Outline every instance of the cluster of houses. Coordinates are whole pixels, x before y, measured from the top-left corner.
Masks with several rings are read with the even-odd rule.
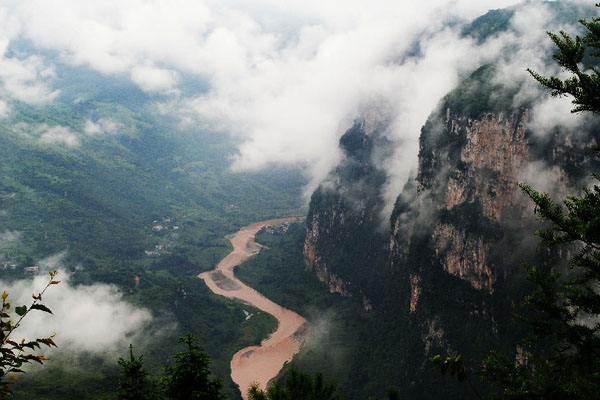
[[[261,232],[264,232],[268,234],[284,234],[288,232],[290,225],[290,223],[285,223],[275,226],[267,226],[263,228],[262,228]]]
[[[165,254],[168,254],[167,247],[166,245],[160,244],[156,244],[153,249],[144,251],[145,255],[149,257],[158,257]]]
[[[5,270],[14,270],[20,265],[17,262],[5,259],[0,261],[0,269]],[[32,274],[37,274],[40,270],[40,266],[36,264],[34,265],[28,266],[24,268],[23,269],[24,272]]]
[[[165,217],[161,220],[154,220],[152,223],[151,228],[154,233],[161,233],[177,231],[179,230],[179,226],[174,224],[173,219],[169,217]],[[159,257],[165,254],[168,254],[167,247],[165,244],[157,244],[152,249],[144,251],[145,255],[149,257]]]
[[[172,231],[176,231],[180,229],[178,225],[174,225],[172,218],[168,217],[166,217],[161,220],[154,220],[151,227],[154,232]]]
[[[9,261],[3,261],[0,263],[0,267],[4,270],[11,269],[15,269],[18,265],[17,263]]]

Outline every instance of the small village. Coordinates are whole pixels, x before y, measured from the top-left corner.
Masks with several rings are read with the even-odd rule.
[[[174,219],[167,216],[160,219],[153,220],[151,226],[151,230],[154,234],[159,236],[163,239],[173,238],[173,234],[174,234],[180,229],[179,225],[176,225]],[[153,248],[148,249],[143,252],[148,257],[160,257],[167,254],[170,254],[168,250],[168,245],[164,243],[158,243],[160,244],[155,244]],[[172,234],[168,236],[167,234]]]

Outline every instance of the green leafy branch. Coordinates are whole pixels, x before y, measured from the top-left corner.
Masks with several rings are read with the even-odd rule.
[[[52,314],[52,311],[46,306],[42,302],[43,297],[50,286],[59,284],[61,282],[55,279],[57,272],[55,271],[49,272],[50,279],[41,292],[32,294],[33,301],[29,306],[25,305],[18,306],[13,309],[18,318],[15,323],[10,313],[11,305],[9,301],[9,294],[5,291],[1,294],[2,302],[2,307],[0,311],[0,398],[4,398],[12,393],[10,377],[15,374],[24,373],[23,365],[34,362],[41,364],[47,361],[47,357],[41,354],[35,354],[36,350],[40,350],[43,346],[51,348],[57,346],[53,340],[54,335],[33,340],[28,340],[24,338],[19,341],[14,340],[12,336],[19,327],[30,312],[35,310]]]

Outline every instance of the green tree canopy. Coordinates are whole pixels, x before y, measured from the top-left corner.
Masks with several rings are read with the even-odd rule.
[[[225,397],[222,393],[222,383],[217,379],[213,379],[209,368],[210,364],[210,358],[197,343],[197,339],[191,335],[185,335],[178,340],[187,347],[185,350],[174,355],[174,364],[165,367],[162,383],[166,399],[171,400],[223,400]]]
[[[261,390],[256,384],[249,389],[249,400],[340,400],[340,397],[334,384],[326,383],[321,373],[313,376],[291,369],[286,378],[277,381],[269,386],[266,391]]]
[[[150,380],[148,374],[144,368],[143,363],[143,356],[136,357],[133,352],[133,345],[129,347],[129,359],[119,358],[118,363],[121,368],[122,374],[117,394],[117,400],[148,400],[153,399],[154,385]]]

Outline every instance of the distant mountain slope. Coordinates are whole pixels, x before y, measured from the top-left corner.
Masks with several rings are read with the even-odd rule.
[[[62,253],[61,265],[71,272],[73,284],[100,282],[114,284],[126,293],[126,299],[147,308],[170,324],[177,324],[177,330],[149,344],[147,360],[151,366],[163,361],[176,344],[174,337],[184,331],[199,335],[215,361],[216,370],[224,379],[229,377],[229,358],[237,348],[254,343],[264,336],[271,327],[269,318],[260,314],[246,322],[241,306],[214,297],[196,277],[197,273],[209,268],[229,249],[223,236],[245,224],[266,218],[300,213],[303,178],[298,170],[273,168],[263,173],[234,173],[229,170],[229,160],[235,148],[229,137],[181,127],[166,116],[156,115],[153,100],[124,82],[117,84],[94,73],[80,71],[80,79],[70,71],[69,79],[59,100],[48,106],[30,106],[16,103],[9,117],[0,120],[0,235],[11,239],[0,247],[0,277],[8,280],[30,276],[25,268],[37,266],[39,259]],[[111,375],[117,364],[85,357],[80,373],[64,372],[68,376],[60,377],[60,358],[30,380],[26,378],[17,392],[19,398],[39,398],[57,378],[66,385],[45,399],[79,397],[87,386],[95,388],[84,396],[91,400],[112,390]],[[232,396],[236,391],[227,380]]]

